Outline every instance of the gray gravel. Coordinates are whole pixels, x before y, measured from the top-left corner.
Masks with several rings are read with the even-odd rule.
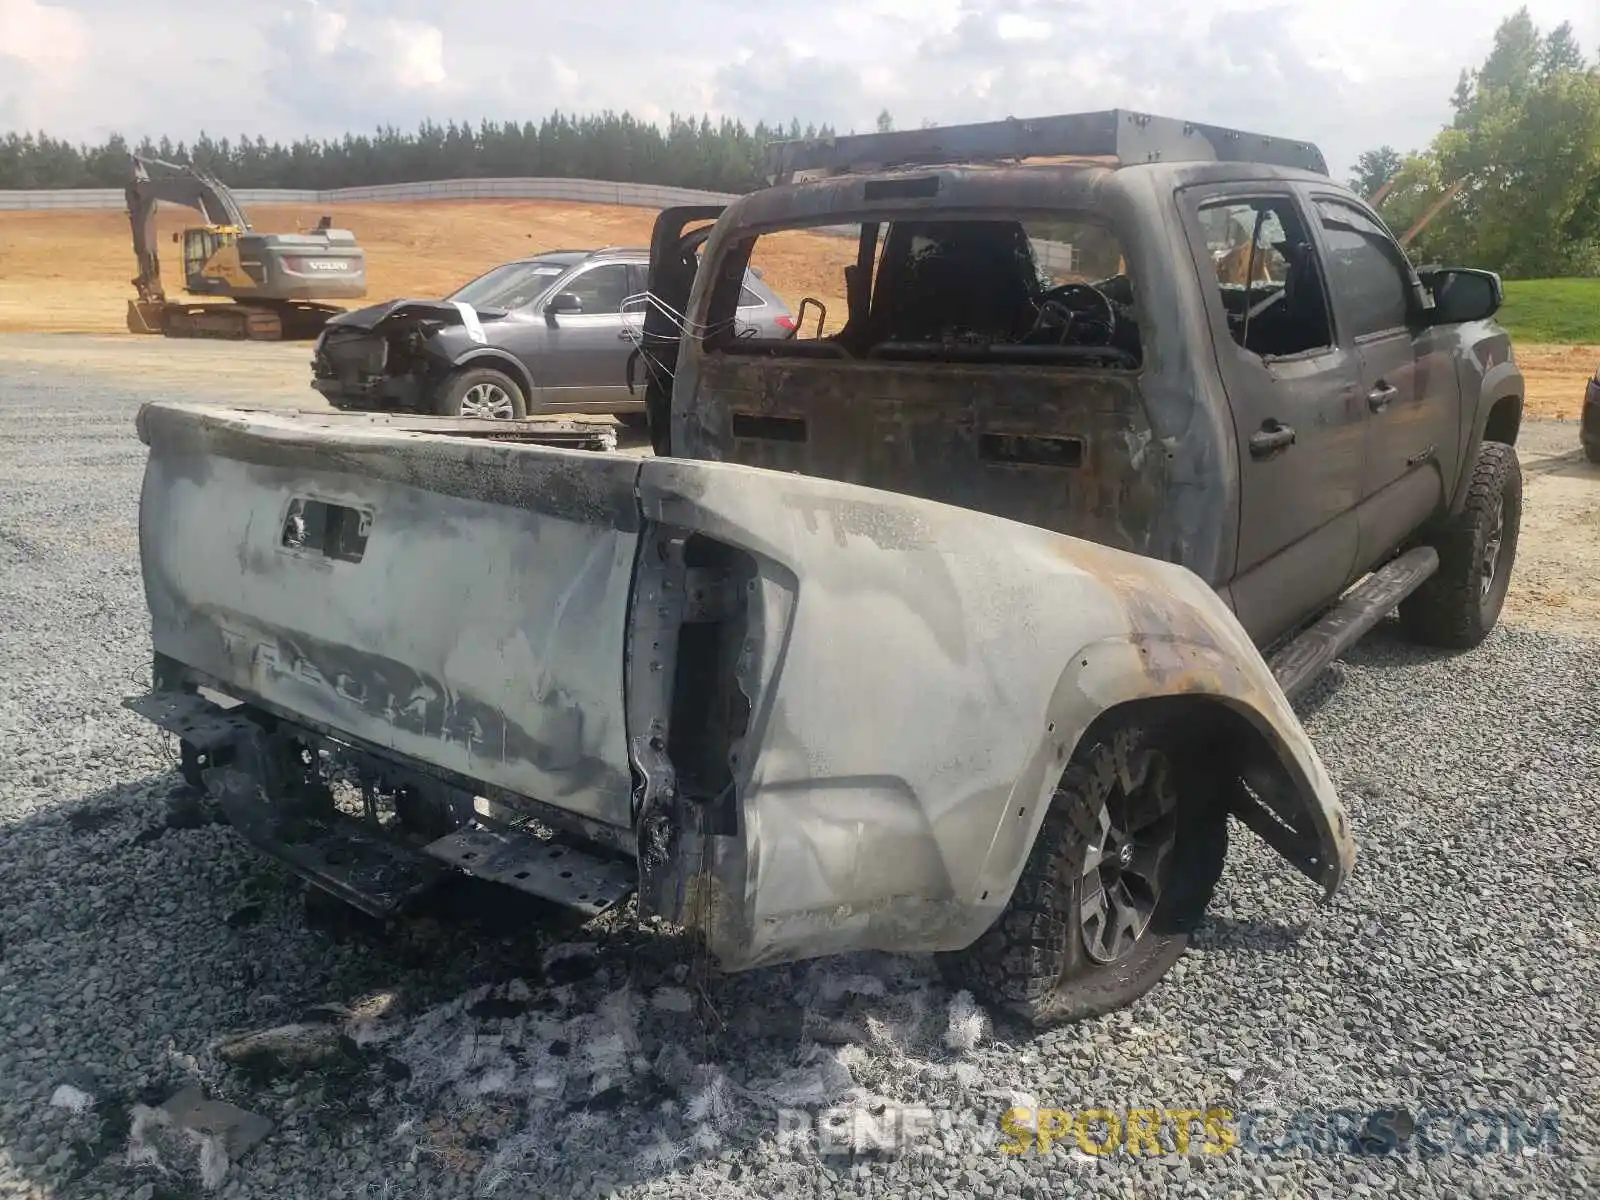
[[[1361,855],[1356,877],[1331,909],[1317,909],[1311,888],[1242,831],[1201,942],[1162,987],[1131,1010],[1041,1037],[981,1025],[919,960],[871,956],[704,981],[671,939],[621,921],[585,930],[531,906],[496,906],[495,921],[461,925],[462,902],[386,936],[304,900],[301,888],[183,800],[170,747],[117,704],[146,678],[148,649],[134,529],[141,458],[128,391],[86,375],[10,372],[0,363],[0,1197],[398,1197],[494,1195],[898,1195],[1569,1196],[1600,1188],[1596,949],[1600,939],[1600,644],[1503,630],[1467,657],[1429,657],[1382,628],[1334,670],[1305,707],[1310,730],[1352,809]],[[1226,1108],[1262,1114],[1248,1147],[1154,1157],[1074,1153],[1070,1137],[1045,1155],[1000,1153],[998,1113],[1009,1106]],[[1555,1112],[1559,1132],[1543,1149],[1438,1153],[1450,1125],[1436,1120],[1389,1154],[1353,1154],[1345,1143],[1267,1153],[1306,1113],[1355,1120],[1375,1110]],[[129,1164],[130,1121],[189,1083],[273,1120],[276,1128],[205,1194],[192,1147],[167,1139],[154,1166]],[[952,1126],[921,1136],[901,1158],[823,1156],[799,1139],[778,1144],[778,1105],[835,1102],[872,1114],[885,1103],[947,1109]],[[224,1064],[215,1049],[225,1035],[294,1020],[327,1001],[355,1008],[335,1059],[279,1077]],[[64,1083],[94,1099],[83,1113],[49,1103]]]

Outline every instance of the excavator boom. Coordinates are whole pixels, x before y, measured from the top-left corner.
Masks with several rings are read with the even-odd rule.
[[[133,177],[128,190],[136,190],[153,205],[157,200],[181,204],[199,210],[210,225],[235,227],[246,232],[252,229],[244,211],[227,188],[213,176],[194,167],[168,163],[158,159],[149,159],[133,155]],[[170,173],[153,178],[149,170],[152,165]]]
[[[243,210],[226,187],[213,177],[196,169],[132,155],[132,176],[124,189],[138,269],[138,276],[132,281],[142,302],[157,305],[165,303],[156,240],[155,216],[161,200],[199,210],[209,225],[248,231],[252,228]],[[151,176],[151,166],[161,168],[166,174]]]

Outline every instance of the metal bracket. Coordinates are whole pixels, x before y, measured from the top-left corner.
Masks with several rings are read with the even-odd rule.
[[[634,890],[637,870],[632,862],[595,855],[563,841],[541,839],[522,831],[475,826],[463,828],[423,847],[428,854],[468,874],[564,905],[592,916],[600,914],[626,899]]]
[[[122,706],[189,743],[202,752],[213,751],[258,731],[261,727],[247,716],[237,715],[194,692],[172,691],[153,691],[141,696],[124,698]]]
[[[273,804],[254,777],[243,771],[222,768],[207,772],[207,783],[233,828],[250,843],[281,862],[304,879],[370,915],[384,919],[400,910],[408,900],[431,887],[445,873],[443,868],[417,852],[368,829],[361,820],[340,816],[308,818],[291,815]]]

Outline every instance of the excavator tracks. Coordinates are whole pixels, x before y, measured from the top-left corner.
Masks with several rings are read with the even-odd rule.
[[[266,341],[314,339],[329,319],[344,310],[330,306],[291,302],[275,305],[247,303],[207,304],[164,303],[154,304],[129,301],[128,321],[129,332],[162,335],[174,338],[203,338]]]
[[[223,305],[191,305],[171,304],[162,313],[161,331],[165,336],[189,338],[193,337],[271,341],[283,340],[283,323],[275,310],[237,304]]]

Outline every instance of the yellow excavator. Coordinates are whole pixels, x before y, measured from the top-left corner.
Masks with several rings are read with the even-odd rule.
[[[365,254],[350,231],[331,228],[331,218],[323,217],[316,229],[303,233],[257,234],[231,192],[213,176],[198,169],[135,156],[125,194],[139,274],[132,282],[138,297],[128,301],[127,324],[130,332],[178,337],[210,337],[263,340],[297,340],[316,337],[328,319],[344,309],[317,301],[366,296]],[[228,297],[232,304],[208,304],[168,300],[161,281],[155,218],[161,200],[197,209],[207,223],[172,235],[183,247],[184,290],[194,295]]]

